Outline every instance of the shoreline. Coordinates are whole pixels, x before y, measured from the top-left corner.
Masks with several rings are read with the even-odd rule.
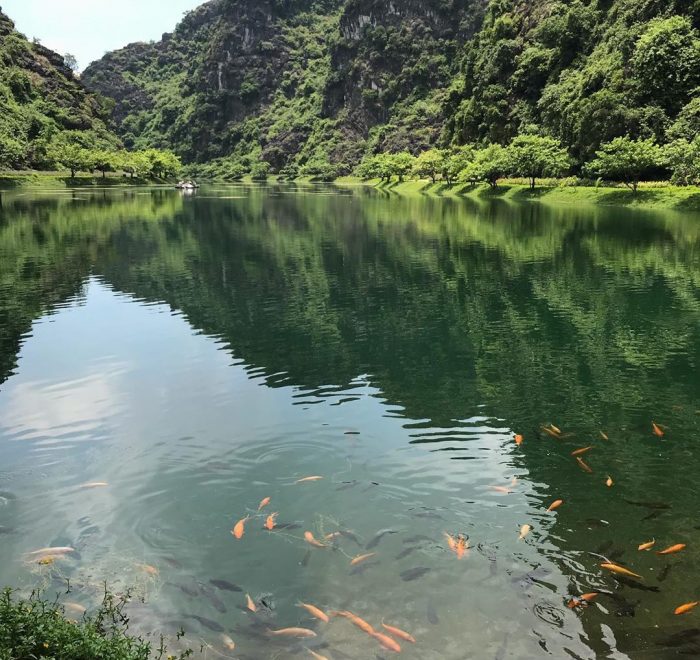
[[[537,202],[555,205],[570,204],[613,207],[617,206],[636,209],[665,209],[677,211],[700,211],[700,187],[682,187],[670,185],[650,184],[641,184],[636,194],[624,187],[605,187],[569,186],[555,185],[548,181],[532,190],[528,186],[514,180],[503,180],[495,190],[486,184],[457,184],[449,186],[439,181],[434,184],[427,180],[412,180],[388,183],[376,180],[366,181],[352,177],[346,177],[337,180],[334,184],[342,186],[367,186],[390,193],[402,195],[418,195],[457,198],[470,198],[484,201],[495,200],[502,200],[514,202]]]
[[[330,182],[320,182],[307,178],[293,179],[289,183],[333,185],[346,188],[363,187],[398,195],[413,195],[448,198],[469,198],[484,201],[502,200],[516,203],[537,202],[554,205],[577,205],[620,207],[638,209],[664,209],[682,212],[700,212],[700,187],[683,187],[657,183],[641,183],[636,194],[626,187],[603,187],[562,185],[554,180],[545,180],[533,190],[518,180],[504,179],[495,190],[486,184],[457,184],[450,186],[440,181],[433,183],[428,180],[409,180],[389,183],[376,180],[366,180],[350,176],[340,178]],[[0,173],[0,192],[10,192],[14,190],[29,190],[33,188],[64,189],[88,187],[126,187],[170,184],[172,181],[138,179],[112,174],[106,177],[87,175],[80,175],[74,178],[56,173],[32,172]],[[212,180],[203,183],[215,185],[242,183],[265,184],[245,176],[240,182]],[[286,181],[272,175],[265,183],[282,183]]]

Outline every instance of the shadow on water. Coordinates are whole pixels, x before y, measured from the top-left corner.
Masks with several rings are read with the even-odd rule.
[[[610,591],[580,615],[591,646],[599,652],[610,629],[619,649],[633,657],[669,657],[697,646],[699,635],[673,621],[661,631],[654,627],[666,611],[698,595],[684,588],[700,539],[691,514],[700,506],[700,494],[694,485],[700,460],[691,446],[700,429],[700,222],[694,217],[616,209],[546,208],[509,202],[397,197],[361,190],[352,195],[329,195],[333,187],[236,188],[235,201],[218,192],[186,198],[167,190],[75,191],[44,196],[5,196],[0,217],[0,381],[17,371],[17,354],[36,319],[80,298],[87,278],[94,277],[141,301],[162,302],[179,311],[196,330],[215,338],[269,388],[295,387],[304,402],[332,387],[348,393],[361,374],[394,417],[402,418],[410,443],[463,462],[497,446],[533,486],[527,498],[536,513],[535,529],[548,529],[540,552],[565,575],[570,594]],[[601,573],[594,552],[633,566],[655,585],[660,568],[654,555],[635,551],[645,537],[688,543],[689,549],[657,591],[646,593]],[[582,472],[570,453],[589,444],[593,475]],[[536,616],[557,627],[560,616],[540,603]],[[573,435],[555,440],[540,428],[552,422]],[[652,418],[670,429],[663,441],[650,435]],[[541,512],[558,497],[566,503],[556,515]],[[521,448],[511,443],[511,429],[526,436]],[[667,508],[639,505],[660,500]],[[604,486],[609,474],[616,486]]]

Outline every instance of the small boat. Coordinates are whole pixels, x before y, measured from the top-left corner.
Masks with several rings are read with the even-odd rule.
[[[176,189],[183,190],[194,190],[200,187],[196,182],[192,181],[181,181],[176,185]]]

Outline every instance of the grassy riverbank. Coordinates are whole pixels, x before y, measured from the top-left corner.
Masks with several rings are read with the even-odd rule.
[[[0,172],[0,190],[11,190],[28,188],[59,189],[92,186],[98,187],[111,186],[128,186],[167,183],[169,181],[134,178],[110,173],[105,177],[83,174],[73,177],[66,173],[52,172]]]
[[[388,183],[376,180],[366,181],[352,177],[338,179],[337,184],[347,186],[366,185],[391,193],[408,195],[413,194],[460,197],[473,197],[483,199],[502,199],[519,202],[524,201],[535,201],[554,204],[577,204],[684,210],[700,211],[700,187],[681,187],[657,183],[641,184],[636,194],[626,187],[601,187],[564,185],[556,181],[545,181],[533,190],[519,180],[505,180],[495,189],[483,184],[475,186],[468,184],[447,185],[443,182],[432,183],[426,180],[411,180]]]

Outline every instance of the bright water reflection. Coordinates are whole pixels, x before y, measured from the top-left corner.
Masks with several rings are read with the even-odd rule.
[[[606,209],[575,209],[388,196],[359,190],[240,187],[207,190],[189,199],[164,189],[4,195],[0,228],[0,547],[0,583],[58,591],[65,576],[75,585],[70,598],[94,607],[104,579],[117,590],[134,585],[146,602],[133,604],[134,621],[144,632],[187,630],[186,644],[212,643],[206,657],[220,657],[219,627],[236,640],[235,658],[309,657],[306,647],[332,658],[372,658],[383,653],[377,642],[342,619],[320,625],[295,606],[301,599],[327,610],[350,609],[377,626],[384,620],[412,632],[418,644],[403,643],[405,657],[428,659],[566,657],[661,658],[700,653],[700,635],[692,617],[674,617],[673,608],[697,597],[698,504],[696,442],[700,420],[700,219]],[[50,567],[25,563],[28,550],[66,544],[78,551]],[[309,644],[270,639],[267,629],[300,625],[319,632]],[[653,537],[660,544],[687,543],[686,552],[663,559],[635,548]],[[312,549],[302,537],[308,529],[319,539],[338,530],[353,530],[335,549]],[[461,562],[445,548],[444,531],[467,534],[473,549]],[[644,575],[643,583],[614,580],[594,552]],[[270,534],[255,509],[267,495],[282,527]],[[566,608],[571,594],[606,591],[585,611]],[[592,443],[590,476],[578,467],[570,451]],[[555,441],[539,428],[552,422],[574,436]],[[247,514],[253,515],[240,542],[230,535],[232,525]],[[372,551],[378,554],[352,574],[350,558]],[[261,605],[256,617],[242,610],[247,592]],[[652,419],[668,428],[662,441],[651,434]],[[558,497],[566,502],[555,514],[545,510]],[[315,483],[294,484],[310,474],[325,476]],[[109,487],[85,490],[81,484],[106,481]],[[534,527],[524,541],[517,540],[522,524]],[[521,448],[513,442],[514,432],[526,436]]]

